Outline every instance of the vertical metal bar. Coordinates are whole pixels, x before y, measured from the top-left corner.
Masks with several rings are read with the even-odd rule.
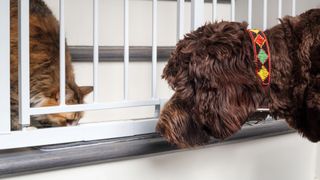
[[[267,28],[267,0],[263,0],[263,30],[266,30]]]
[[[28,126],[30,123],[30,116],[29,112],[30,108],[30,70],[29,72],[30,66],[29,41],[29,1],[23,0],[19,0],[19,56],[19,120],[22,127]]]
[[[231,0],[231,21],[235,21],[235,0]]]
[[[212,20],[215,21],[217,20],[217,0],[213,0],[212,5]]]
[[[60,8],[60,29],[60,105],[65,105],[65,33],[64,16],[64,0],[60,0],[59,2]]]
[[[99,55],[99,40],[98,42],[99,34],[99,18],[98,20],[99,14],[99,0],[94,0],[93,3],[93,82],[94,88],[93,97],[93,101],[94,103],[98,101],[98,73]]]
[[[177,40],[181,39],[183,38],[184,30],[184,5],[185,1],[183,0],[178,0],[177,3]]]
[[[204,0],[191,0],[191,30],[194,30],[200,26],[203,25],[204,17]]]
[[[292,0],[292,16],[295,16],[296,14],[296,0]]]
[[[251,29],[252,27],[252,0],[248,0],[248,28]]]
[[[0,0],[0,40],[1,38],[0,45],[0,81],[2,85],[0,89],[1,100],[0,101],[0,112],[1,116],[0,125],[0,133],[6,133],[10,131],[10,0]]]
[[[280,19],[282,16],[282,0],[278,0],[278,18]]]
[[[316,153],[315,151],[316,155],[315,157],[317,158],[314,158],[314,162],[316,163],[316,167],[315,170],[316,168],[315,177],[320,177],[320,145],[319,143],[315,146],[317,146],[316,149]]]
[[[156,77],[157,69],[157,0],[153,0],[153,5],[152,12],[153,10],[152,19],[153,17],[152,24],[152,91],[151,95],[154,100],[156,98],[157,80],[157,75]]]
[[[128,0],[124,0],[124,100],[127,100],[128,98],[128,80],[129,68],[128,70],[129,62],[129,26],[129,2]]]

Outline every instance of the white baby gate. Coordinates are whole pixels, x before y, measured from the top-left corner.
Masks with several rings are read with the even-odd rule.
[[[20,123],[24,128],[20,131],[10,131],[10,6],[10,0],[0,0],[0,81],[1,85],[0,92],[1,97],[0,102],[0,149],[4,149],[33,146],[82,141],[121,137],[129,136],[154,132],[162,100],[156,95],[157,83],[156,71],[157,67],[157,0],[152,0],[152,83],[150,88],[151,96],[149,100],[139,101],[133,101],[128,99],[128,78],[129,56],[129,0],[124,0],[124,81],[124,92],[122,101],[114,102],[98,102],[99,97],[97,90],[99,85],[98,80],[99,52],[98,13],[99,0],[93,0],[93,73],[93,102],[89,104],[71,105],[65,105],[65,37],[64,14],[64,0],[59,0],[60,38],[60,106],[30,108],[29,60],[29,0],[19,0],[19,60],[20,64],[19,73],[19,101]],[[98,123],[82,124],[77,126],[40,129],[29,131],[24,129],[30,125],[30,116],[34,115],[67,112],[98,110],[117,108],[137,107],[140,106],[155,106],[155,114],[153,118],[138,120],[128,120]],[[195,29],[204,23],[204,0],[191,0],[191,29]],[[182,39],[184,30],[184,0],[177,0],[177,39]],[[267,29],[267,0],[263,0],[263,28]],[[248,19],[249,27],[252,23],[252,0],[248,0]],[[217,20],[217,0],[213,0],[212,5],[212,19]],[[231,9],[230,13],[231,21],[235,21],[235,0],[231,0]],[[278,16],[282,17],[282,0],[278,0]],[[292,15],[294,15],[296,2],[292,0]]]

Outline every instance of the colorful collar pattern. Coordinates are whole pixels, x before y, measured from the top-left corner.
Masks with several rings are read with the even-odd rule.
[[[270,85],[271,71],[271,61],[270,50],[267,38],[265,34],[261,31],[256,29],[249,29],[248,32],[250,37],[252,41],[254,55],[254,59],[256,66],[256,74],[259,78],[261,80],[262,86],[267,87]]]

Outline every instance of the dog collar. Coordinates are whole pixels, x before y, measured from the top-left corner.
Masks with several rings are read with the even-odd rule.
[[[267,38],[265,34],[261,31],[257,29],[249,29],[248,32],[252,42],[254,55],[254,59],[256,66],[256,74],[261,81],[262,86],[265,87],[269,87],[271,78],[271,61],[270,50]]]

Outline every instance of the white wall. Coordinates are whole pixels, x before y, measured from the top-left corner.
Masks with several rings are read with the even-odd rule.
[[[92,45],[92,7],[92,0],[66,0],[65,5],[66,10],[65,13],[66,31],[69,45]],[[100,34],[100,45],[109,45],[114,46],[119,45],[123,45],[123,0],[100,0],[99,10],[100,26],[99,30]],[[151,45],[152,29],[152,0],[129,0],[129,33],[130,45],[141,46]],[[176,39],[176,23],[177,19],[176,12],[177,7],[175,1],[158,1],[158,44],[161,46],[170,46],[175,45]],[[253,28],[262,28],[262,14],[263,0],[253,0]],[[278,23],[278,0],[267,0],[268,4],[268,28]],[[319,8],[320,4],[319,0],[296,0],[296,14],[299,14],[311,8]],[[247,14],[248,0],[236,0],[236,21],[247,21]],[[218,4],[217,11],[217,19],[230,20],[230,4]],[[190,3],[185,3],[185,32],[190,31]],[[292,0],[283,0],[282,16],[291,15],[291,10]],[[212,7],[210,3],[206,3],[205,8],[205,21],[211,21],[212,17]],[[59,1],[55,0],[45,0],[52,9],[54,14],[58,15],[58,6]]]
[[[123,63],[101,63],[99,67],[100,74],[99,83],[99,101],[104,102],[120,101],[123,97]],[[145,100],[151,97],[151,63],[145,62],[138,62],[129,64],[129,85],[128,98],[132,100]],[[149,117],[153,117],[154,107],[139,107],[137,108],[115,109],[110,110],[96,111],[85,112],[85,117],[81,119],[81,123],[111,120],[133,119]],[[79,84],[92,84],[92,64],[88,63],[76,63],[75,66],[76,79]],[[157,74],[158,86],[157,91],[158,96],[164,98],[169,98],[172,93],[165,81],[161,79],[161,74],[165,63],[163,62],[158,63]],[[87,102],[91,102],[92,98],[92,94],[87,98]]]
[[[66,35],[69,45],[92,45],[92,28],[93,18],[92,13],[93,11],[92,0],[67,0],[65,3],[65,15]],[[116,46],[123,45],[123,0],[100,0],[99,13],[100,25],[99,30],[100,36],[99,40],[101,45],[105,45]],[[151,46],[152,40],[152,0],[129,0],[129,39],[130,45],[139,46]],[[175,1],[158,1],[158,46],[173,46],[176,42],[176,31],[177,14],[176,16],[177,4]],[[230,6],[227,4],[219,4],[218,11],[218,19],[230,19]],[[185,2],[185,32],[189,32],[191,25],[191,15],[190,2]],[[212,7],[210,3],[206,3],[205,8],[205,21],[211,21],[212,15]],[[58,9],[59,1],[53,0],[45,0],[57,16],[59,11]]]
[[[207,148],[179,152],[148,157],[130,160],[81,167],[35,174],[12,178],[6,180],[54,180],[58,179],[62,180],[66,179],[89,180],[87,179],[98,180],[104,180],[108,179],[115,180],[141,180],[145,179],[156,180],[217,180],[315,180],[315,162],[316,144],[313,144],[295,134],[290,134],[269,138]]]
[[[92,35],[93,11],[92,0],[65,0],[65,20],[67,41],[69,45],[92,45]],[[99,44],[103,46],[123,46],[123,0],[100,0],[99,9],[99,20],[100,24],[99,29]],[[129,0],[129,37],[130,45],[137,46],[151,46],[152,38],[152,0]],[[123,96],[123,63],[100,63],[99,70],[99,98],[100,102],[109,102],[122,100]],[[177,3],[173,1],[158,1],[158,46],[174,46],[176,42]],[[145,100],[151,98],[151,63],[145,62],[138,62],[129,64],[129,100]],[[86,112],[84,118],[79,122],[86,123],[91,122],[152,117],[154,112],[154,107],[141,107],[137,108],[116,109]],[[93,85],[92,63],[74,63],[76,77],[76,81],[81,85]],[[158,63],[157,74],[158,85],[157,90],[157,96],[161,98],[169,98],[173,92],[168,88],[167,83],[161,79],[162,72],[165,62]],[[226,4],[219,4],[218,8],[218,19],[224,19],[228,20],[230,17],[230,5]],[[190,2],[185,2],[185,32],[190,31],[191,10],[190,6]],[[55,0],[45,0],[58,19],[59,13],[59,1]],[[205,3],[205,21],[211,21],[212,15],[212,5],[209,3]],[[85,99],[87,103],[92,101],[92,95]]]
[[[315,180],[320,180],[320,143],[318,143],[317,148],[317,153],[315,154],[317,154],[315,159],[316,163],[316,171],[315,169],[316,173],[315,172],[317,179]]]
[[[253,0],[252,9],[252,28],[256,28],[261,29],[263,28],[263,0]],[[271,27],[279,23],[278,18],[278,0],[267,0],[267,27]],[[296,0],[296,15],[298,15],[312,8],[319,8],[320,6],[320,1],[318,0]],[[248,15],[247,10],[248,12],[248,0],[236,0],[236,8],[237,6],[236,15],[236,20],[239,21],[247,21]],[[292,0],[282,0],[282,16],[290,15],[291,17],[292,13]]]

